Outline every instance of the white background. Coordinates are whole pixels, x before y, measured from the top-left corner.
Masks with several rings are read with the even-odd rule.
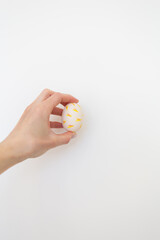
[[[36,159],[30,159],[10,169],[0,176],[0,239],[5,240],[105,240],[160,240],[160,93],[160,2],[152,0],[113,1],[109,0],[83,0],[79,1],[31,0],[24,1],[18,0],[0,0],[0,142],[6,137],[15,125],[27,105],[31,103],[44,87],[58,91],[72,94],[79,99],[85,115],[85,123],[78,136],[67,145],[51,150],[44,155]]]

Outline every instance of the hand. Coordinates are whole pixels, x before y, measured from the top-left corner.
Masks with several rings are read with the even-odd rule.
[[[0,145],[0,169],[3,163],[3,155],[5,155],[5,163],[9,162],[6,168],[7,168],[25,159],[29,158],[33,158],[41,155],[49,149],[60,145],[69,143],[70,139],[76,134],[73,132],[66,132],[62,134],[55,134],[50,128],[62,128],[62,123],[58,122],[50,122],[49,118],[51,114],[57,115],[61,116],[63,109],[56,107],[59,103],[64,106],[68,103],[73,102],[77,103],[79,100],[70,95],[51,91],[52,90],[44,89],[41,93],[35,100],[32,104],[29,105],[25,110],[19,121],[13,130],[9,135]],[[1,171],[7,170],[2,167],[4,170],[0,170]]]

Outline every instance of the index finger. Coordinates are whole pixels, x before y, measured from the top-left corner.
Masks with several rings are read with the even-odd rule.
[[[49,109],[50,113],[53,109],[54,108],[59,104],[61,104],[65,106],[66,104],[71,103],[78,103],[79,101],[79,100],[71,95],[67,94],[63,94],[63,93],[56,92],[45,101],[46,103],[46,107]]]

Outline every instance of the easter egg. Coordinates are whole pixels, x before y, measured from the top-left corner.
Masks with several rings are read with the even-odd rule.
[[[75,103],[70,103],[66,105],[62,113],[62,124],[65,130],[69,131],[73,131],[73,132],[77,131],[81,128],[82,124],[82,118],[83,116],[81,108],[79,104]]]

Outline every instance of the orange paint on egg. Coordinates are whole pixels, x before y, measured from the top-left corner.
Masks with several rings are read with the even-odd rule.
[[[75,108],[74,107],[73,111],[77,112],[79,111]]]
[[[67,114],[67,116],[72,117],[72,115],[71,114]]]
[[[77,118],[76,121],[81,121],[83,119]]]

